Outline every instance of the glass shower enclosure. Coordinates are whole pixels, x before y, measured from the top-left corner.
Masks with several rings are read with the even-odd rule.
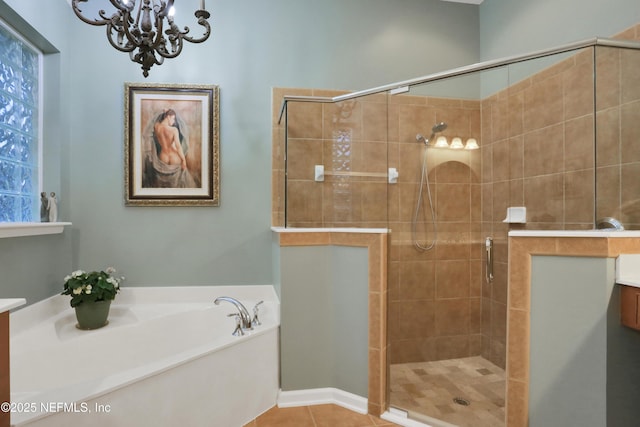
[[[640,76],[640,45],[630,41],[594,39],[539,52],[479,64],[355,93],[330,91],[278,89],[285,102],[279,114],[280,127],[274,129],[273,225],[286,227],[339,228],[384,228],[390,231],[387,265],[387,406],[433,426],[504,426],[507,337],[508,259],[508,231],[534,229],[570,230],[595,228],[597,223],[610,224],[613,217],[627,229],[640,229]]]

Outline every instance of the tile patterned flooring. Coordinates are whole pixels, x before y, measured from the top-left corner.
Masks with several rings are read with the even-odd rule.
[[[479,356],[459,359],[391,365],[391,405],[409,411],[410,417],[423,422],[438,425],[433,419],[461,427],[497,427],[504,426],[505,380],[505,371]],[[243,427],[393,427],[397,425],[373,416],[360,414],[336,405],[326,404],[320,405],[285,408],[274,407],[247,424]],[[452,399],[460,397],[470,402],[468,406],[457,404]],[[421,417],[422,413],[428,417]]]
[[[373,416],[360,414],[332,404],[285,408],[274,407],[247,424],[243,427],[395,427],[397,425]]]
[[[428,362],[391,365],[391,406],[409,411],[410,418],[420,419],[420,414],[462,427],[497,427],[504,426],[505,412],[505,371],[481,357],[475,357]],[[468,407],[454,402],[455,398],[463,398],[469,402]]]

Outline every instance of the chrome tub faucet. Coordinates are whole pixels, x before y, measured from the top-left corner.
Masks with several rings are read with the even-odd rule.
[[[241,328],[245,330],[252,330],[252,320],[251,316],[245,306],[241,302],[234,298],[225,296],[222,296],[215,299],[214,302],[218,306],[222,300],[230,303],[234,305],[237,309],[240,317],[241,323]]]
[[[234,305],[238,311],[238,313],[232,313],[227,316],[236,318],[236,327],[233,333],[234,336],[239,336],[244,335],[244,330],[252,330],[254,325],[261,325],[259,318],[259,306],[265,301],[260,301],[253,307],[253,316],[251,316],[249,312],[241,302],[234,298],[225,296],[222,296],[215,299],[214,304],[219,305],[221,301],[225,301]]]

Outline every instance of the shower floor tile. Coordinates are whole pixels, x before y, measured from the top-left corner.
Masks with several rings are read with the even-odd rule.
[[[481,357],[472,357],[429,362],[412,363],[391,365],[390,370],[391,406],[408,411],[411,417],[420,420],[420,414],[462,427],[495,427],[504,426],[505,408],[505,371]],[[470,403],[468,406],[453,402],[455,398],[461,398]]]

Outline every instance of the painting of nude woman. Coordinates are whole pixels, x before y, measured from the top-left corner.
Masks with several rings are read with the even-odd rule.
[[[142,168],[142,188],[197,188],[201,186],[201,140],[196,136],[202,133],[197,131],[200,124],[197,119],[201,116],[200,103],[192,101],[145,100],[141,101],[143,131],[142,140],[144,153]]]
[[[130,205],[157,206],[168,205],[218,205],[219,150],[218,133],[218,91],[216,86],[151,85],[140,85],[126,84],[125,97],[125,159],[125,204]]]

